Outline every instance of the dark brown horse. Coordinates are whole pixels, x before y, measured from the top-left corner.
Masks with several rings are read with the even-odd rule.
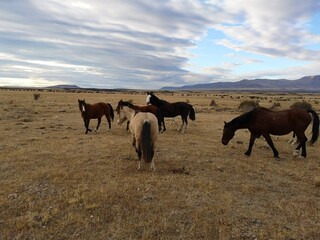
[[[296,108],[280,111],[274,111],[261,107],[234,118],[231,122],[225,123],[222,138],[222,142],[225,146],[233,137],[237,129],[248,129],[251,133],[248,150],[244,153],[249,156],[250,156],[255,139],[260,137],[261,135],[264,137],[274,153],[274,157],[278,158],[279,154],[274,145],[270,135],[286,135],[293,131],[296,135],[299,141],[298,145],[294,152],[294,156],[298,155],[300,148],[302,148],[301,157],[306,158],[306,143],[307,139],[305,135],[305,131],[309,125],[312,119],[309,113],[311,113],[313,117],[312,136],[310,143],[313,143],[317,141],[319,134],[319,116],[315,111],[311,110],[306,111],[302,109]]]
[[[156,117],[158,121],[158,125],[159,131],[160,133],[162,131],[161,127],[162,123],[164,126],[164,119],[162,116],[160,109],[155,106],[151,105],[141,106],[134,105],[131,103],[127,101],[120,100],[118,103],[116,110],[117,113],[119,114],[121,107],[126,106],[137,111],[144,112],[148,112],[153,113]],[[128,129],[129,123],[130,123],[128,119],[127,124],[127,131]]]
[[[146,100],[147,104],[151,104],[159,108],[163,117],[175,117],[179,115],[180,115],[182,120],[182,124],[178,131],[180,131],[184,132],[186,129],[188,122],[188,115],[190,119],[194,121],[195,119],[195,111],[192,105],[185,102],[178,102],[170,103],[164,100],[160,99],[151,92],[147,92],[148,95]],[[165,127],[164,122],[163,124],[164,128],[164,132],[166,130]]]
[[[97,131],[101,122],[101,119],[103,115],[105,115],[109,125],[109,131],[111,128],[111,119],[113,122],[114,118],[114,112],[112,107],[111,104],[102,102],[93,104],[89,104],[84,101],[86,100],[79,100],[78,98],[79,108],[80,112],[83,119],[86,130],[85,134],[87,134],[89,130],[90,132],[92,131],[89,127],[90,119],[98,119],[98,123],[96,128],[96,132]]]

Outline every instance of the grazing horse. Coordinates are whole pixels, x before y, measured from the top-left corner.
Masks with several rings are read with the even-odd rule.
[[[139,159],[138,169],[141,170],[141,159],[143,159],[145,163],[151,163],[151,170],[154,172],[155,168],[153,156],[154,156],[155,143],[157,139],[158,133],[158,123],[157,119],[153,113],[147,112],[139,112],[135,110],[129,106],[124,106],[120,105],[118,115],[118,124],[121,125],[125,120],[130,121],[129,128],[132,135],[132,144],[136,152]]]
[[[98,123],[96,128],[96,132],[97,131],[101,122],[101,119],[103,115],[105,115],[109,125],[109,131],[111,128],[111,119],[113,122],[114,118],[114,112],[112,107],[111,104],[102,102],[93,104],[89,104],[84,101],[86,100],[79,100],[78,98],[79,107],[84,123],[86,130],[85,134],[92,131],[89,127],[90,119],[98,119]]]
[[[164,100],[160,99],[151,92],[147,92],[148,95],[146,100],[147,104],[151,104],[159,108],[163,117],[175,117],[179,115],[180,115],[182,120],[182,124],[178,131],[184,132],[186,129],[188,123],[187,119],[189,115],[189,118],[194,121],[195,119],[195,111],[192,105],[185,102],[178,102],[170,103]],[[163,123],[164,128],[164,132],[166,130],[165,126]]]
[[[250,156],[255,139],[260,137],[261,135],[264,137],[274,153],[274,157],[278,158],[279,154],[274,145],[270,135],[286,135],[293,131],[296,135],[298,137],[299,143],[294,152],[294,156],[299,155],[300,148],[302,148],[301,157],[306,158],[306,143],[307,139],[305,135],[305,131],[310,123],[312,119],[309,113],[311,113],[313,117],[312,136],[311,143],[313,143],[317,141],[319,133],[319,116],[314,110],[305,110],[297,108],[279,111],[274,111],[261,107],[260,107],[243,114],[238,117],[234,118],[231,122],[225,123],[222,138],[222,142],[225,146],[233,137],[237,129],[248,129],[251,133],[248,150],[244,153],[249,156]]]
[[[152,113],[157,117],[158,123],[159,132],[161,132],[161,125],[162,123],[164,127],[164,119],[161,113],[160,109],[155,106],[152,105],[142,106],[133,105],[133,104],[127,101],[120,100],[118,103],[116,110],[117,113],[119,114],[121,106],[128,106],[128,107],[141,112],[148,112]],[[128,121],[127,124],[127,131],[129,126],[130,121]]]

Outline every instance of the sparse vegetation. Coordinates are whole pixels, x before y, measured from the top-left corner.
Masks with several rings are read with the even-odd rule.
[[[217,105],[216,101],[213,99],[212,99],[209,105],[209,106],[214,107],[218,106]]]
[[[38,100],[40,97],[40,93],[34,93],[33,96],[34,100]]]
[[[171,119],[166,119],[167,131],[159,135],[155,157],[156,172],[152,173],[146,165],[138,172],[136,155],[131,145],[131,135],[125,131],[125,125],[117,126],[116,119],[108,133],[106,119],[102,120],[100,131],[84,135],[83,123],[76,100],[85,98],[88,102],[107,101],[115,107],[119,100],[132,99],[137,106],[145,104],[146,94],[142,92],[109,93],[77,92],[69,93],[62,91],[48,92],[37,104],[38,115],[34,113],[33,102],[30,92],[16,91],[0,91],[0,98],[0,233],[1,239],[320,239],[319,194],[319,158],[319,142],[308,148],[307,161],[292,158],[293,148],[287,143],[291,135],[283,136],[273,142],[281,152],[281,161],[275,160],[266,142],[261,138],[256,140],[251,158],[244,156],[249,139],[249,131],[239,130],[227,147],[221,144],[223,121],[229,121],[238,115],[239,97],[230,98],[224,91],[223,100],[219,95],[197,96],[190,93],[188,100],[199,108],[209,108],[208,101],[212,96],[219,99],[219,110],[197,111],[196,126],[190,120],[185,134],[176,133],[176,125],[169,126]],[[184,100],[178,93],[158,93],[159,97],[171,102]],[[298,99],[288,94],[278,100],[283,108],[287,108]],[[261,99],[260,106],[270,106],[269,100]],[[243,93],[241,99],[248,99],[249,93]],[[309,94],[304,99],[310,101]],[[181,119],[175,118],[179,125]],[[92,121],[93,128],[97,121]],[[274,94],[276,100],[279,95]],[[320,109],[315,106],[318,113]]]
[[[272,106],[271,105],[270,109],[276,109],[281,107],[281,104],[278,102],[274,102]]]
[[[244,100],[246,101],[242,101],[239,106],[240,107],[238,107],[241,111],[246,112],[250,111],[258,107],[259,107],[259,103],[257,101],[251,100]],[[251,98],[254,98],[252,95]]]

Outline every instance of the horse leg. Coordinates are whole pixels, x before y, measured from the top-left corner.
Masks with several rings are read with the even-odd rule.
[[[154,162],[154,160],[152,160],[151,163],[151,168],[150,166],[151,170],[151,171],[155,171],[156,170]]]
[[[87,126],[87,122],[85,118],[83,118],[85,129],[86,129],[85,134],[89,133],[88,132]]]
[[[295,149],[293,153],[294,158],[295,156],[299,156],[300,154],[300,150],[302,145],[301,144],[300,142],[297,147]]]
[[[301,155],[300,154],[299,158],[306,158],[306,145],[307,139],[304,133],[300,134],[296,134],[298,138],[299,143],[297,147],[294,152],[294,156],[295,156],[299,155],[299,151],[301,147],[302,148]]]
[[[108,129],[110,132],[111,128],[111,120],[109,116],[107,114],[106,117],[108,123],[109,129]]]
[[[136,153],[139,159],[138,168],[139,171],[141,168],[141,159],[142,153],[139,147],[139,145],[137,148],[136,141],[136,137],[135,139],[134,135],[132,135],[132,145],[135,149]]]
[[[294,144],[297,142],[296,139],[296,138],[294,131],[292,137],[288,142],[288,143],[293,145]]]
[[[256,135],[251,132],[249,143],[248,149],[244,154],[248,156],[250,156],[252,151],[252,148],[254,144],[255,138],[256,140]]]
[[[156,115],[158,123],[158,130],[161,134],[162,130],[161,128],[162,124],[162,117],[161,117],[157,115]]]
[[[99,125],[100,127],[101,119],[102,118],[98,118],[98,123],[96,128],[95,131],[98,131]]]
[[[185,122],[183,115],[181,115],[181,117],[182,123],[179,129],[178,128],[178,132],[181,132],[184,126]]]
[[[184,129],[183,128],[182,133],[184,133],[187,127],[188,121],[186,116],[185,120]]]
[[[88,131],[91,132],[92,131],[89,127],[90,119],[86,119],[85,121],[86,133],[87,135]]]
[[[139,160],[138,166],[138,170],[142,169],[141,168],[142,162],[141,160],[142,156],[142,152],[139,146],[137,149],[136,149]]]
[[[166,131],[165,123],[164,118],[164,117],[162,117],[161,122],[162,122],[163,130],[162,132]]]
[[[275,159],[276,158],[279,158],[279,154],[273,143],[273,142],[269,134],[263,134],[263,136],[272,150],[274,154]]]

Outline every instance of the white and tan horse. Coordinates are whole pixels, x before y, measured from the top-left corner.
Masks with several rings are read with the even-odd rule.
[[[154,155],[155,143],[157,139],[158,133],[158,121],[154,114],[147,112],[139,112],[127,106],[121,106],[118,115],[118,124],[120,125],[124,122],[130,120],[129,129],[132,135],[132,144],[138,156],[139,160],[138,169],[141,169],[142,160],[147,163],[151,163],[151,170],[154,171],[155,169],[154,158],[153,160]]]

